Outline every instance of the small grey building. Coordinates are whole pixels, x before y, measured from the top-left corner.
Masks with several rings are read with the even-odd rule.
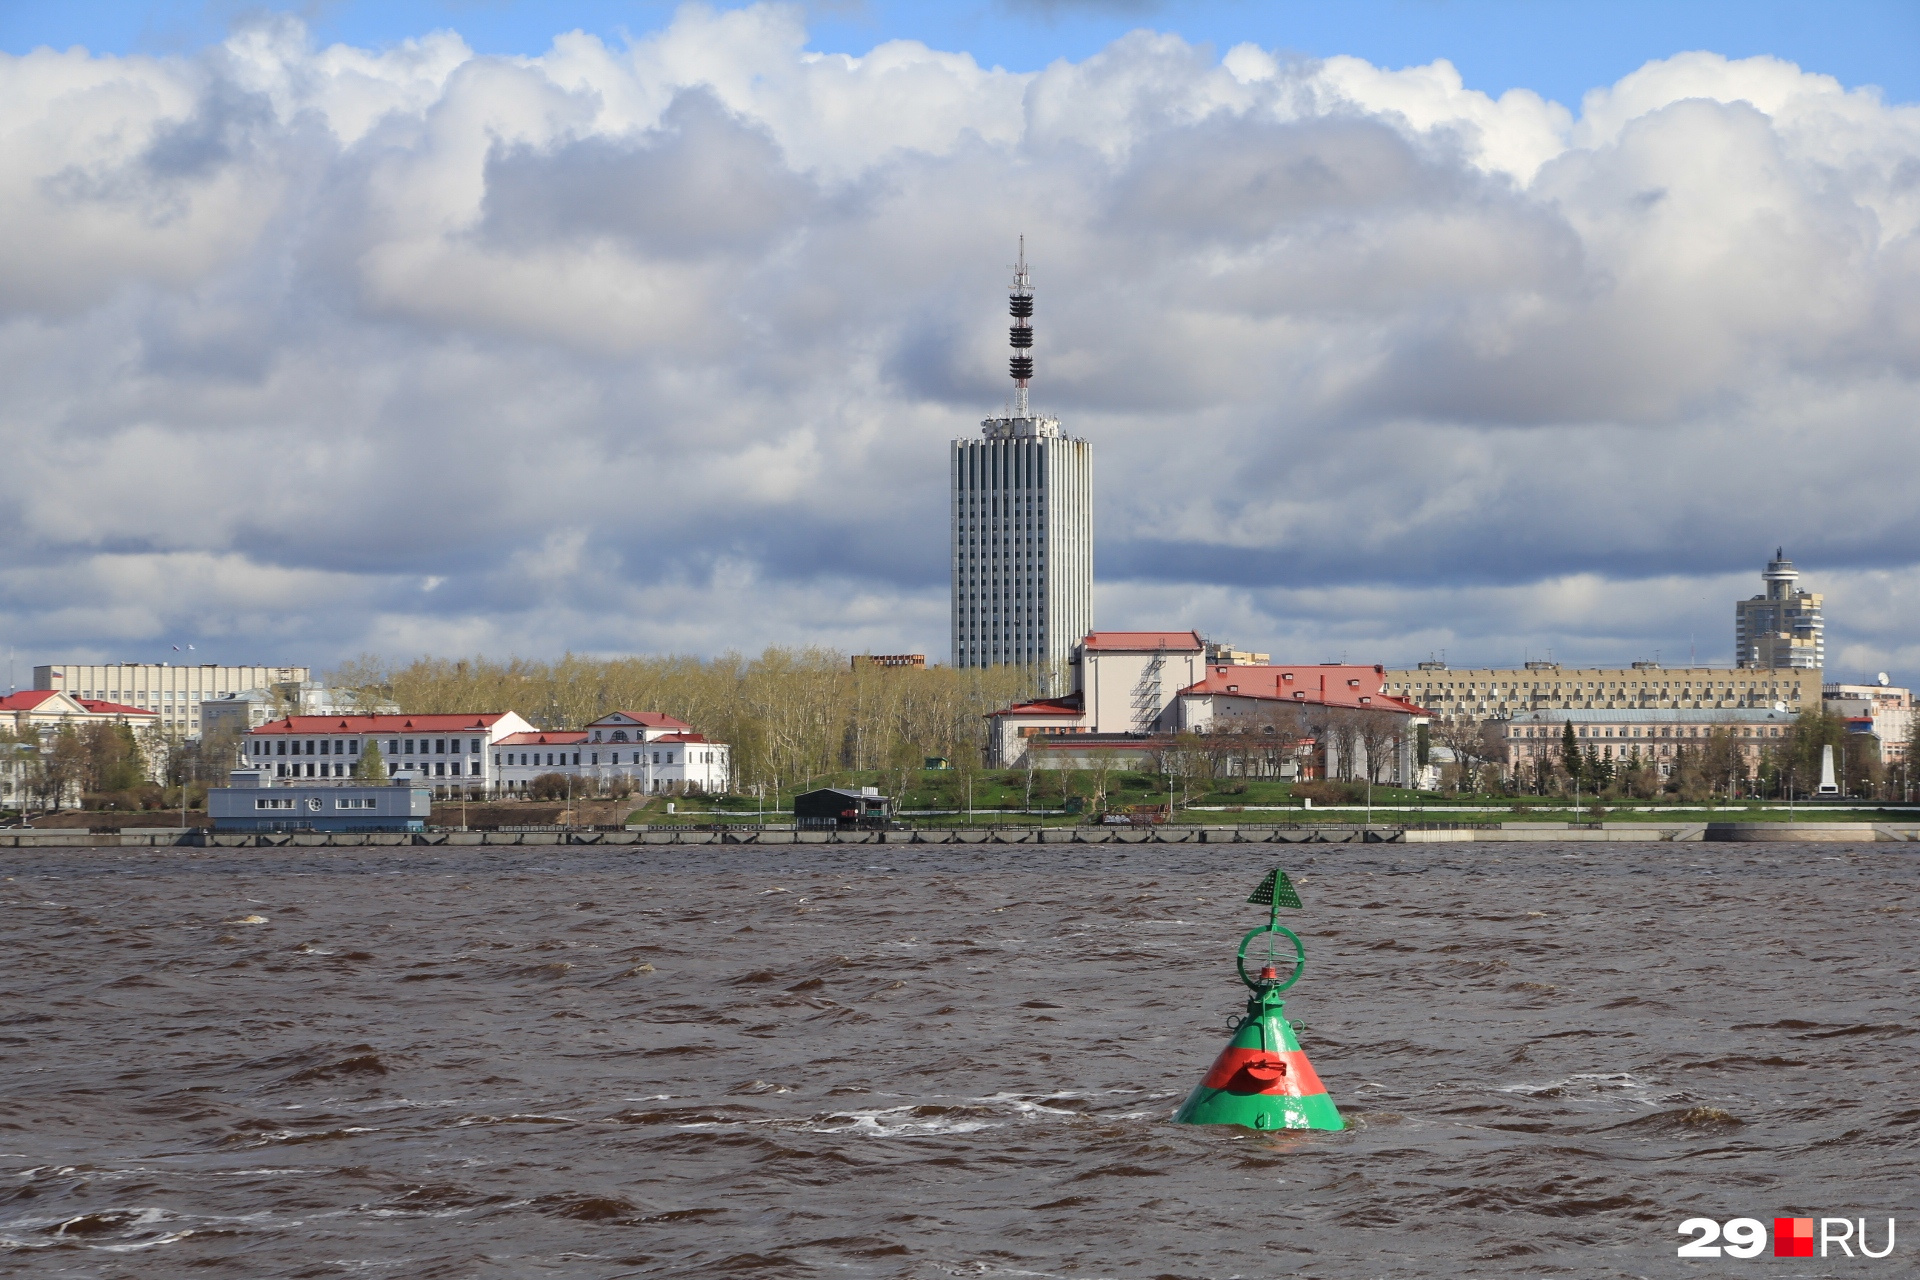
[[[276,779],[266,770],[244,769],[231,771],[229,787],[208,789],[207,805],[216,832],[361,831],[421,831],[431,813],[431,786],[416,785],[414,773],[401,771],[388,784],[371,784],[355,779]]]

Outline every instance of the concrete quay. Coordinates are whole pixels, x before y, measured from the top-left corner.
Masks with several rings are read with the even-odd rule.
[[[0,848],[180,847],[185,848],[568,845],[754,845],[1129,844],[1465,843],[1760,842],[1819,842],[1852,843],[1920,841],[1920,824],[1837,823],[1610,823],[1582,825],[1525,822],[1491,826],[1413,827],[1379,824],[1219,825],[1170,824],[1147,827],[994,827],[834,832],[757,829],[708,830],[434,831],[407,833],[216,833],[169,830],[110,833],[66,831],[0,830]]]

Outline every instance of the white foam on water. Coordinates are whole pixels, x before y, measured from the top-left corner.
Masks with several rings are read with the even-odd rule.
[[[1680,1095],[1640,1079],[1629,1073],[1617,1073],[1576,1073],[1560,1080],[1539,1084],[1519,1083],[1493,1087],[1496,1092],[1535,1097],[1558,1091],[1566,1100],[1616,1098],[1651,1107],[1665,1105]]]

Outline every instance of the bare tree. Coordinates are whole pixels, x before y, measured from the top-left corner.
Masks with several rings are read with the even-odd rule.
[[[1216,719],[1214,736],[1226,744],[1224,750],[1245,776],[1278,777],[1285,764],[1295,759],[1302,739],[1310,735],[1304,720],[1302,707],[1292,703],[1261,703],[1254,708]]]
[[[1435,725],[1435,730],[1444,745],[1453,753],[1460,768],[1460,780],[1463,787],[1470,786],[1477,772],[1477,767],[1489,759],[1489,740],[1482,722],[1463,717],[1442,721]]]
[[[1367,780],[1376,783],[1390,780],[1381,778],[1383,768],[1391,769],[1397,761],[1400,745],[1405,737],[1404,716],[1389,711],[1363,711],[1355,713],[1352,733],[1365,757]]]

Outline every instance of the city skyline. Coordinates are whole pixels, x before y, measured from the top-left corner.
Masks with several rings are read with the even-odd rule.
[[[1783,543],[1823,600],[1835,676],[1920,668],[1920,547],[1898,478],[1920,461],[1909,427],[1920,407],[1920,199],[1899,176],[1920,161],[1920,107],[1832,66],[1679,47],[1579,94],[1463,78],[1451,64],[1296,58],[1264,15],[1242,43],[1195,44],[1172,11],[1141,10],[1135,32],[1011,72],[948,44],[891,43],[823,57],[797,9],[678,10],[624,39],[580,32],[519,58],[472,52],[454,30],[387,47],[326,46],[285,15],[241,22],[222,43],[140,54],[41,51],[0,59],[14,106],[0,163],[0,207],[17,233],[0,255],[0,633],[17,665],[94,660],[293,661],[323,669],[356,655],[712,652],[814,642],[850,651],[942,653],[950,603],[938,451],[1001,397],[1001,342],[978,317],[1021,230],[1047,246],[1049,365],[1041,403],[1101,447],[1095,616],[1104,628],[1184,626],[1297,659],[1631,662],[1732,664],[1729,603],[1752,595],[1755,566]],[[1543,46],[1542,76],[1569,64]]]

